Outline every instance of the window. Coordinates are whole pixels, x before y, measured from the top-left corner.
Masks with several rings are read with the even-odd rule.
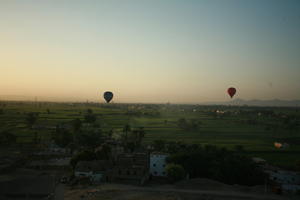
[[[154,162],[153,167],[156,167],[156,164]]]
[[[154,174],[157,175],[157,171],[154,171]]]
[[[165,175],[167,173],[165,171],[161,174]]]

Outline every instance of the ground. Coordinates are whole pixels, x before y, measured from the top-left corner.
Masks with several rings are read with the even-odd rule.
[[[202,183],[196,188],[194,184],[192,188],[188,183],[180,183],[185,184],[185,188],[180,188],[175,185],[157,185],[138,187],[140,186],[135,186],[111,184],[107,184],[100,186],[91,187],[87,188],[67,188],[65,194],[65,200],[135,200],[141,200],[139,199],[148,200],[224,200],[228,199],[233,200],[249,199],[258,200],[270,200],[289,199],[286,197],[272,194],[268,192],[267,193],[261,192],[261,188],[257,187],[248,188],[240,186],[227,186],[223,184],[213,181],[205,179],[199,181]],[[201,185],[207,183],[211,186],[203,188],[202,189]]]
[[[35,103],[13,102],[2,102],[0,106],[4,113],[0,115],[0,134],[4,131],[8,131],[18,136],[17,143],[32,142],[36,131],[43,141],[50,139],[56,125],[60,123],[67,123],[75,119],[79,119],[83,120],[88,108],[92,109],[97,118],[96,122],[105,133],[113,128],[113,137],[117,138],[121,136],[123,127],[127,124],[130,124],[132,128],[144,127],[146,133],[142,143],[149,144],[155,140],[160,139],[171,141],[180,141],[185,143],[210,144],[232,149],[237,145],[242,145],[247,152],[252,156],[264,158],[272,164],[293,168],[296,162],[299,158],[300,150],[299,117],[300,115],[299,108],[273,108],[217,106],[181,105],[170,105],[164,104],[158,105],[136,104],[81,104],[59,103]],[[281,125],[284,118],[280,118],[272,116],[259,115],[259,110],[263,110],[271,111],[280,116],[292,115],[298,121],[295,129],[289,130]],[[40,112],[36,125],[40,125],[45,128],[40,128],[36,130],[31,130],[25,120],[27,112]],[[187,120],[194,120],[199,123],[199,127],[195,130],[184,130],[178,127],[178,120],[183,117]],[[287,142],[290,146],[286,149],[275,149],[274,142]],[[215,110],[231,112],[231,115],[215,115]],[[244,114],[239,113],[242,110]]]

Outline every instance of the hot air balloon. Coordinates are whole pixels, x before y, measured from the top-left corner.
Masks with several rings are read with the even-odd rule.
[[[236,89],[232,87],[228,88],[227,92],[231,98],[235,95],[236,91]]]
[[[279,149],[283,147],[283,145],[281,143],[275,142],[274,143],[275,148],[278,148]]]
[[[104,98],[108,104],[113,98],[113,93],[109,91],[106,91],[103,96],[104,96]]]

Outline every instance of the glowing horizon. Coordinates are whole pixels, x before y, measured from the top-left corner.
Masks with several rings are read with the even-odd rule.
[[[107,1],[61,1],[57,2],[49,1],[0,1],[0,101],[2,96],[37,98],[46,101],[102,101],[103,91],[113,91],[115,95],[114,102],[181,103],[198,103],[212,101],[226,101],[231,99],[226,93],[227,87],[237,87],[236,98],[249,99],[300,99],[300,84],[299,80],[300,70],[300,2],[291,0],[285,1],[211,1]]]

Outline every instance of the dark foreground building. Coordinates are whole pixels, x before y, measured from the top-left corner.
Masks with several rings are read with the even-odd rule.
[[[45,199],[52,200],[54,199],[55,185],[54,177],[50,176],[46,175],[48,176],[25,177],[3,182],[0,182],[0,199],[3,200],[11,200],[18,199],[23,200],[21,199],[28,200],[40,200]]]

